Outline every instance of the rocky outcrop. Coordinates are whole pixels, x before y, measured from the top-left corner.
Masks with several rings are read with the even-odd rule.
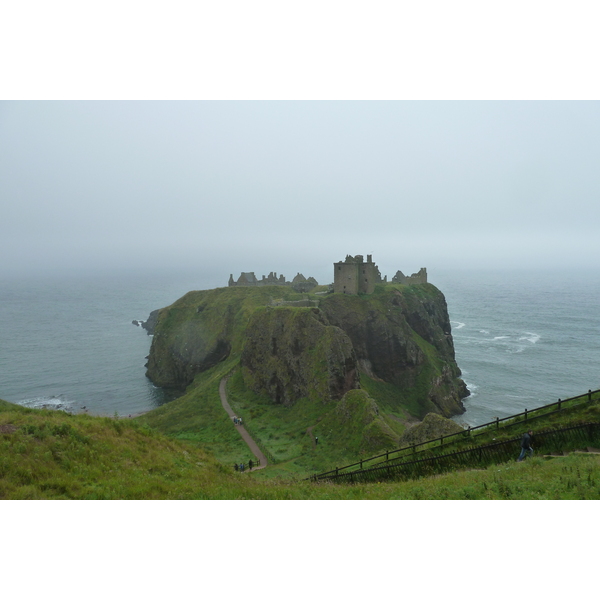
[[[423,420],[423,421],[413,426],[404,433],[400,439],[400,446],[407,446],[413,444],[418,444],[444,436],[464,431],[463,427],[453,421],[435,413],[428,413]]]
[[[365,296],[353,296],[331,295],[323,299],[319,307],[330,323],[343,329],[351,339],[362,373],[402,388],[422,388],[421,401],[424,413],[432,410],[448,417],[465,411],[461,399],[469,395],[465,383],[459,378],[461,373],[456,363],[447,307],[443,294],[431,284],[424,284],[403,293],[391,287],[386,292]]]
[[[289,288],[235,286],[200,292],[191,292],[169,307],[154,312],[154,334],[146,374],[157,386],[184,388],[192,382],[195,376],[229,357],[239,357],[245,386],[287,407],[303,397],[322,402],[338,401],[350,390],[360,388],[360,375],[391,385],[392,402],[405,407],[414,417],[422,418],[428,411],[450,416],[464,412],[461,400],[469,394],[456,364],[448,314],[443,294],[429,283],[415,286],[380,285],[372,295],[330,294],[321,298],[318,308],[284,305],[297,299]],[[284,304],[272,307],[274,290]]]
[[[301,309],[282,307],[257,311],[246,328],[246,341],[241,356],[241,363],[244,380],[247,386],[258,393],[269,395],[275,402],[290,406],[299,398],[306,397],[321,401],[338,400],[349,390],[360,387],[357,361],[350,339],[342,330],[327,323],[318,309]]]
[[[157,323],[159,310],[158,309],[151,312],[147,320],[143,322],[141,322],[141,326],[146,330],[148,335],[153,335]]]

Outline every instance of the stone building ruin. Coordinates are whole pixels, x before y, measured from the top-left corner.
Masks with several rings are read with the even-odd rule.
[[[392,279],[392,283],[397,283],[409,285],[416,284],[427,283],[427,272],[425,268],[421,268],[418,272],[409,276],[405,276],[399,269],[396,274]]]
[[[350,294],[354,295],[359,294],[373,294],[376,283],[387,283],[387,275],[382,279],[379,269],[376,264],[372,261],[372,255],[367,255],[367,259],[365,263],[362,255],[351,256],[347,255],[345,261],[334,263],[334,278],[333,291],[337,293]],[[392,278],[392,282],[406,285],[410,285],[427,283],[427,273],[425,268],[421,268],[419,272],[406,277],[401,271],[397,271],[396,275]]]
[[[319,284],[313,277],[305,278],[300,272],[295,276],[292,281],[287,281],[283,275],[277,277],[277,273],[270,272],[268,276],[263,275],[261,280],[256,278],[254,272],[242,272],[237,281],[235,282],[231,273],[228,284],[229,287],[242,286],[249,286],[253,287],[264,286],[282,286],[291,287],[294,291],[302,293],[308,292]]]
[[[372,260],[372,255],[367,255],[366,262],[362,255],[351,256],[347,255],[344,261],[334,263],[334,282],[330,287],[329,292],[354,295],[361,294],[373,294],[377,283],[387,283],[387,276],[382,277],[378,267]],[[257,279],[254,272],[242,272],[236,282],[231,273],[228,284],[229,287],[241,286],[248,287],[271,286],[282,286],[291,287],[295,292],[305,293],[310,291],[319,284],[313,277],[305,278],[300,272],[290,281],[286,281],[285,277],[274,272],[270,272],[268,276],[263,275],[261,279]],[[406,277],[399,269],[390,281],[393,283],[405,285],[427,284],[427,273],[426,268],[422,268],[416,273]]]

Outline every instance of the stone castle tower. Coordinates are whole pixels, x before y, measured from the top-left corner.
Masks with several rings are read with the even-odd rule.
[[[372,255],[367,255],[367,261],[365,262],[362,255],[351,256],[347,255],[345,261],[334,263],[334,280],[333,289],[334,293],[353,294],[370,294],[374,292],[376,283],[387,283],[387,275],[382,279],[379,269],[372,259]],[[399,283],[404,285],[427,284],[427,272],[425,268],[421,268],[419,272],[406,277],[400,270],[392,279],[392,283]]]
[[[378,266],[372,260],[372,255],[367,255],[367,260],[365,263],[361,254],[354,257],[347,255],[345,260],[334,264],[334,292],[348,294],[370,294],[374,292],[375,284],[382,281]]]

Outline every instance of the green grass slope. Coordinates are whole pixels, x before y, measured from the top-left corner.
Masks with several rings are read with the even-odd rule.
[[[262,472],[239,474],[223,466],[209,453],[189,443],[174,440],[133,421],[28,409],[0,401],[0,499],[315,499],[319,500],[384,499],[600,499],[600,458],[596,455],[575,454],[546,461],[539,457],[519,463],[512,461],[483,469],[457,472],[413,481],[350,485],[318,484],[305,481],[285,481],[280,478],[265,480],[257,478]]]

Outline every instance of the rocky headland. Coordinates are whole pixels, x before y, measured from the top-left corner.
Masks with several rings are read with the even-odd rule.
[[[396,396],[399,405],[410,406],[413,416],[422,419],[429,411],[447,417],[465,412],[461,399],[469,394],[456,362],[447,307],[443,294],[429,282],[413,286],[383,283],[377,285],[374,293],[359,295],[330,294],[318,296],[310,294],[313,306],[298,306],[298,300],[309,297],[281,287],[233,287],[190,292],[170,306],[154,312],[144,325],[154,334],[147,366],[147,376],[158,386],[183,389],[193,382],[195,376],[230,358],[238,358],[245,385],[255,393],[268,397],[275,403],[290,407],[301,398],[323,403],[339,402],[347,392],[363,388],[361,379],[385,384],[389,395]]]

